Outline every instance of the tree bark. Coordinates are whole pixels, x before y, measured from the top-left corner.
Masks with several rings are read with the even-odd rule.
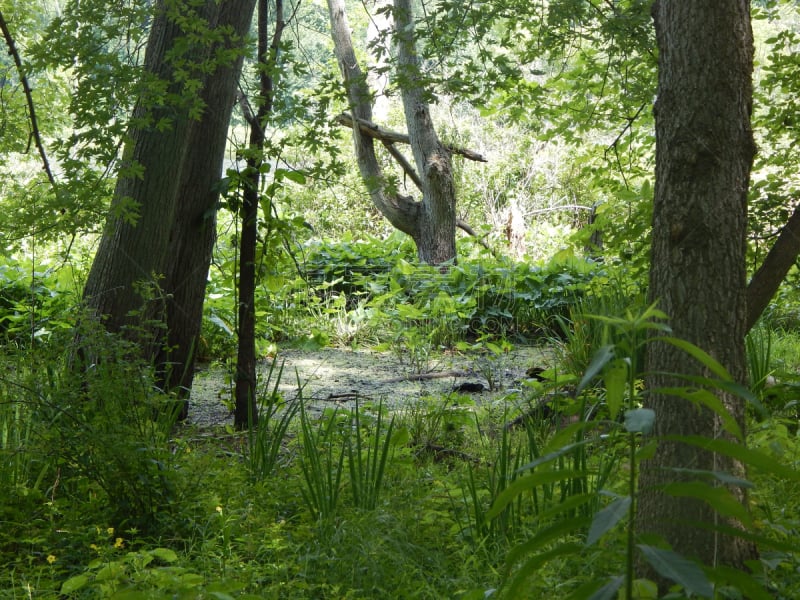
[[[225,50],[235,50],[237,57],[233,62],[226,61],[207,77],[200,96],[205,107],[200,119],[191,121],[186,142],[187,146],[176,199],[177,207],[167,252],[169,258],[162,287],[167,295],[166,311],[167,343],[161,346],[157,365],[162,368],[164,389],[177,390],[182,397],[186,397],[192,385],[197,344],[200,334],[206,286],[216,232],[216,216],[227,137],[237,84],[241,70],[246,36],[249,31],[256,0],[228,0],[219,4],[209,16],[209,22],[214,29],[231,28],[233,33],[223,42],[209,49],[212,55]],[[181,416],[185,418],[189,407],[185,402]]]
[[[412,237],[417,247],[419,260],[431,264],[440,264],[456,259],[455,232],[457,220],[455,214],[455,192],[452,174],[451,153],[439,140],[432,123],[423,88],[419,82],[420,71],[414,48],[413,19],[409,3],[402,0],[394,4],[395,30],[393,36],[398,48],[398,67],[401,73],[401,92],[416,170],[413,179],[421,186],[422,200],[417,201],[394,190],[377,161],[373,137],[358,127],[353,128],[357,160],[362,177],[375,205],[393,226]],[[344,80],[353,117],[357,123],[372,123],[372,94],[355,57],[343,0],[328,0],[335,49]],[[407,172],[411,168],[408,162],[395,156]],[[393,156],[399,151],[391,149]]]
[[[192,115],[192,99],[175,73],[170,56],[186,36],[162,2],[158,2],[146,52],[146,71],[168,84],[170,96],[179,100],[153,107],[139,101],[123,157],[135,170],[118,178],[110,215],[84,289],[85,302],[97,318],[102,316],[105,327],[142,343],[142,356],[156,362],[165,389],[180,388],[185,396],[192,383],[195,345],[200,329],[206,280],[210,262],[222,164],[235,87],[242,62],[241,51],[249,27],[255,0],[210,0],[190,14],[190,19],[203,19],[212,31],[226,32],[216,41],[191,42],[196,48],[180,53],[182,59],[191,58],[196,78],[200,79],[199,95],[203,110],[198,119]],[[202,74],[202,62],[216,66],[210,73]],[[133,221],[129,216],[132,208],[139,216]]]
[[[378,139],[386,145],[390,146],[396,143],[410,144],[410,139],[408,135],[403,133],[384,128],[374,123],[362,120],[358,120],[359,129],[361,133],[375,139]],[[446,147],[451,153],[460,155],[470,160],[481,162],[488,162],[488,160],[480,153],[467,149],[451,145],[446,145]],[[352,128],[354,125],[353,117],[347,113],[342,113],[335,118],[336,123]]]
[[[656,174],[650,295],[670,317],[674,336],[692,342],[712,355],[741,383],[747,378],[744,347],[746,307],[745,288],[745,265],[748,183],[755,148],[750,127],[753,44],[748,0],[729,0],[717,3],[685,2],[681,0],[657,0],[653,8],[659,52],[658,98],[655,106],[656,128]],[[673,468],[692,468],[742,474],[742,464],[686,445],[661,439],[655,456],[641,464],[637,530],[659,534],[678,552],[709,565],[724,564],[742,568],[755,550],[739,538],[726,538],[694,525],[720,523],[720,517],[698,500],[670,496],[664,492],[664,485],[679,478]],[[676,435],[722,436],[719,422],[710,411],[700,410],[680,398],[657,392],[661,388],[685,385],[675,374],[705,375],[695,361],[675,347],[653,341],[648,356],[648,406],[656,411],[656,436]],[[744,408],[740,399],[725,394],[722,400],[744,431]],[[744,492],[737,487],[733,492],[744,501]]]
[[[389,115],[390,104],[388,95],[390,62],[389,58],[391,42],[391,25],[390,12],[391,0],[370,0],[367,5],[371,9],[366,38],[368,55],[367,72],[367,86],[375,92],[373,107],[373,112],[377,121],[385,121]]]
[[[235,394],[234,427],[239,430],[256,425],[259,419],[256,397],[257,376],[256,371],[255,326],[256,251],[258,240],[258,216],[261,174],[260,170],[263,160],[264,145],[266,140],[264,129],[266,120],[272,112],[274,104],[274,87],[273,74],[278,64],[280,44],[285,25],[282,0],[275,0],[275,28],[270,42],[268,34],[269,20],[269,0],[258,0],[258,35],[259,91],[256,114],[246,110],[245,117],[250,126],[249,150],[243,186],[241,214],[242,230],[240,245],[240,257],[237,372]]]
[[[373,202],[378,209],[394,227],[415,238],[417,220],[419,212],[419,204],[395,191],[386,179],[377,159],[373,139],[354,128],[354,141],[357,161],[362,178]],[[372,122],[371,94],[366,83],[366,79],[358,64],[353,46],[343,0],[329,0],[328,4],[336,53],[345,84],[352,114],[358,120]]]
[[[400,87],[407,127],[415,162],[423,183],[421,215],[419,219],[419,236],[415,239],[421,261],[433,264],[441,264],[456,258],[455,232],[456,226],[456,206],[451,151],[442,144],[437,135],[431,117],[424,89],[420,83],[421,71],[415,47],[413,14],[410,0],[394,0],[395,38],[397,50]]]
[[[167,249],[176,207],[176,197],[187,147],[186,140],[189,127],[188,107],[181,101],[171,106],[164,105],[151,107],[140,101],[135,108],[131,127],[123,155],[123,169],[131,167],[132,173],[122,172],[118,178],[109,217],[84,288],[84,297],[88,307],[98,316],[102,316],[108,331],[118,332],[127,327],[137,327],[156,314],[152,308],[145,314],[132,314],[143,306],[144,298],[135,288],[143,282],[159,287],[166,268]],[[162,0],[157,6],[145,54],[145,70],[160,80],[169,82],[168,92],[180,96],[182,87],[173,80],[173,70],[167,58],[168,53],[183,35],[179,25],[168,18]],[[169,123],[167,127],[156,127],[157,123]],[[144,175],[139,177],[139,168]]]

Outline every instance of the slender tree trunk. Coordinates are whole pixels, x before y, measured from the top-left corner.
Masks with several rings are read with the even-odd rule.
[[[782,230],[761,266],[751,279],[747,289],[747,310],[746,331],[750,330],[756,323],[772,299],[800,253],[800,205],[798,205]]]
[[[390,104],[388,95],[390,62],[389,58],[391,22],[390,13],[391,0],[370,0],[367,4],[371,10],[366,39],[369,54],[367,69],[367,86],[374,91],[373,114],[377,123],[386,122],[389,115]]]
[[[239,318],[236,389],[235,397],[234,427],[240,430],[256,424],[258,420],[256,396],[255,305],[256,265],[260,177],[265,141],[264,129],[268,116],[272,113],[274,102],[274,87],[273,74],[278,63],[280,44],[285,25],[282,0],[275,0],[275,27],[271,41],[268,37],[269,15],[269,0],[258,0],[258,19],[259,94],[256,115],[244,112],[250,126],[249,151],[243,189],[243,201],[241,211],[242,231],[240,243]]]
[[[401,82],[401,92],[408,131],[415,162],[422,181],[422,208],[418,225],[419,233],[415,238],[420,259],[426,263],[439,264],[456,259],[455,233],[456,229],[456,205],[451,153],[439,140],[432,121],[424,89],[420,83],[421,71],[415,47],[413,14],[410,0],[394,0],[395,38]]]
[[[656,107],[656,175],[650,295],[670,317],[674,336],[694,343],[722,363],[737,380],[744,382],[746,375],[744,344],[746,310],[745,293],[745,263],[748,183],[754,148],[750,123],[753,44],[748,0],[727,0],[715,3],[657,0],[653,9],[659,52],[659,83]],[[738,538],[723,537],[695,525],[721,523],[721,518],[704,503],[693,499],[673,497],[663,492],[664,485],[679,478],[673,468],[705,469],[742,475],[743,467],[729,459],[679,443],[661,440],[654,458],[642,462],[637,523],[640,532],[660,534],[678,552],[709,565],[722,564],[740,567],[753,556],[753,548]],[[708,411],[700,410],[679,398],[656,391],[660,388],[685,385],[671,374],[704,374],[694,360],[673,346],[653,342],[648,358],[649,406],[656,411],[656,436],[677,434],[713,437],[722,435],[718,420]],[[744,408],[739,398],[723,395],[724,403],[744,430]],[[744,492],[737,488],[733,492],[744,501]]]

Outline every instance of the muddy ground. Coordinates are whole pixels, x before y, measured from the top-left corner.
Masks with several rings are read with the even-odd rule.
[[[275,359],[267,359],[260,364],[261,389],[273,389],[279,366],[284,365],[279,388],[286,400],[297,398],[302,387],[302,396],[314,411],[335,406],[351,407],[357,402],[379,402],[394,408],[402,408],[426,396],[445,395],[456,390],[470,394],[478,404],[495,400],[520,387],[530,367],[550,367],[550,362],[542,348],[521,347],[499,357],[446,353],[416,364],[395,353],[329,348],[312,351],[300,350],[281,351]],[[189,423],[203,427],[222,426],[232,423],[231,403],[232,387],[225,366],[204,366],[195,377],[190,403]],[[266,380],[273,361],[277,361],[271,383]]]

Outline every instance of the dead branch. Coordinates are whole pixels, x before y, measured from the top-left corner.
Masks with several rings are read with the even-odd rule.
[[[450,370],[452,371],[439,372],[415,373],[382,381],[380,385],[410,381],[422,381],[434,379],[453,377],[453,378],[466,377],[470,375],[468,372],[456,370]]]
[[[409,144],[409,135],[384,128],[370,121],[362,119],[357,119],[359,124],[359,129],[362,134],[389,144],[400,143]],[[462,156],[470,160],[481,162],[489,162],[483,155],[473,151],[449,145],[444,146],[451,152]],[[333,119],[338,123],[347,127],[353,128],[353,117],[348,113],[342,113]]]
[[[383,144],[391,155],[400,165],[405,173],[413,182],[421,192],[423,189],[423,184],[421,179],[413,167],[405,157],[394,145],[394,143],[382,140]]]

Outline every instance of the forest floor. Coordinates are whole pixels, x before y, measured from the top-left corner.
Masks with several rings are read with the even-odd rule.
[[[293,400],[302,395],[311,409],[319,411],[329,407],[353,408],[355,402],[376,404],[382,401],[385,406],[399,409],[410,405],[424,397],[445,396],[454,391],[469,394],[479,404],[493,401],[521,388],[527,370],[533,367],[549,367],[551,361],[543,347],[516,347],[501,356],[468,354],[452,352],[438,354],[421,361],[410,361],[407,355],[361,349],[357,350],[330,348],[315,350],[282,350],[276,358],[261,361],[259,365],[260,395],[267,396],[274,388],[281,365],[283,369],[279,383],[279,391],[286,400]],[[232,409],[233,385],[228,368],[223,365],[205,365],[195,376],[190,402],[189,423],[201,427],[222,426],[233,423]],[[269,379],[273,361],[277,361]]]

